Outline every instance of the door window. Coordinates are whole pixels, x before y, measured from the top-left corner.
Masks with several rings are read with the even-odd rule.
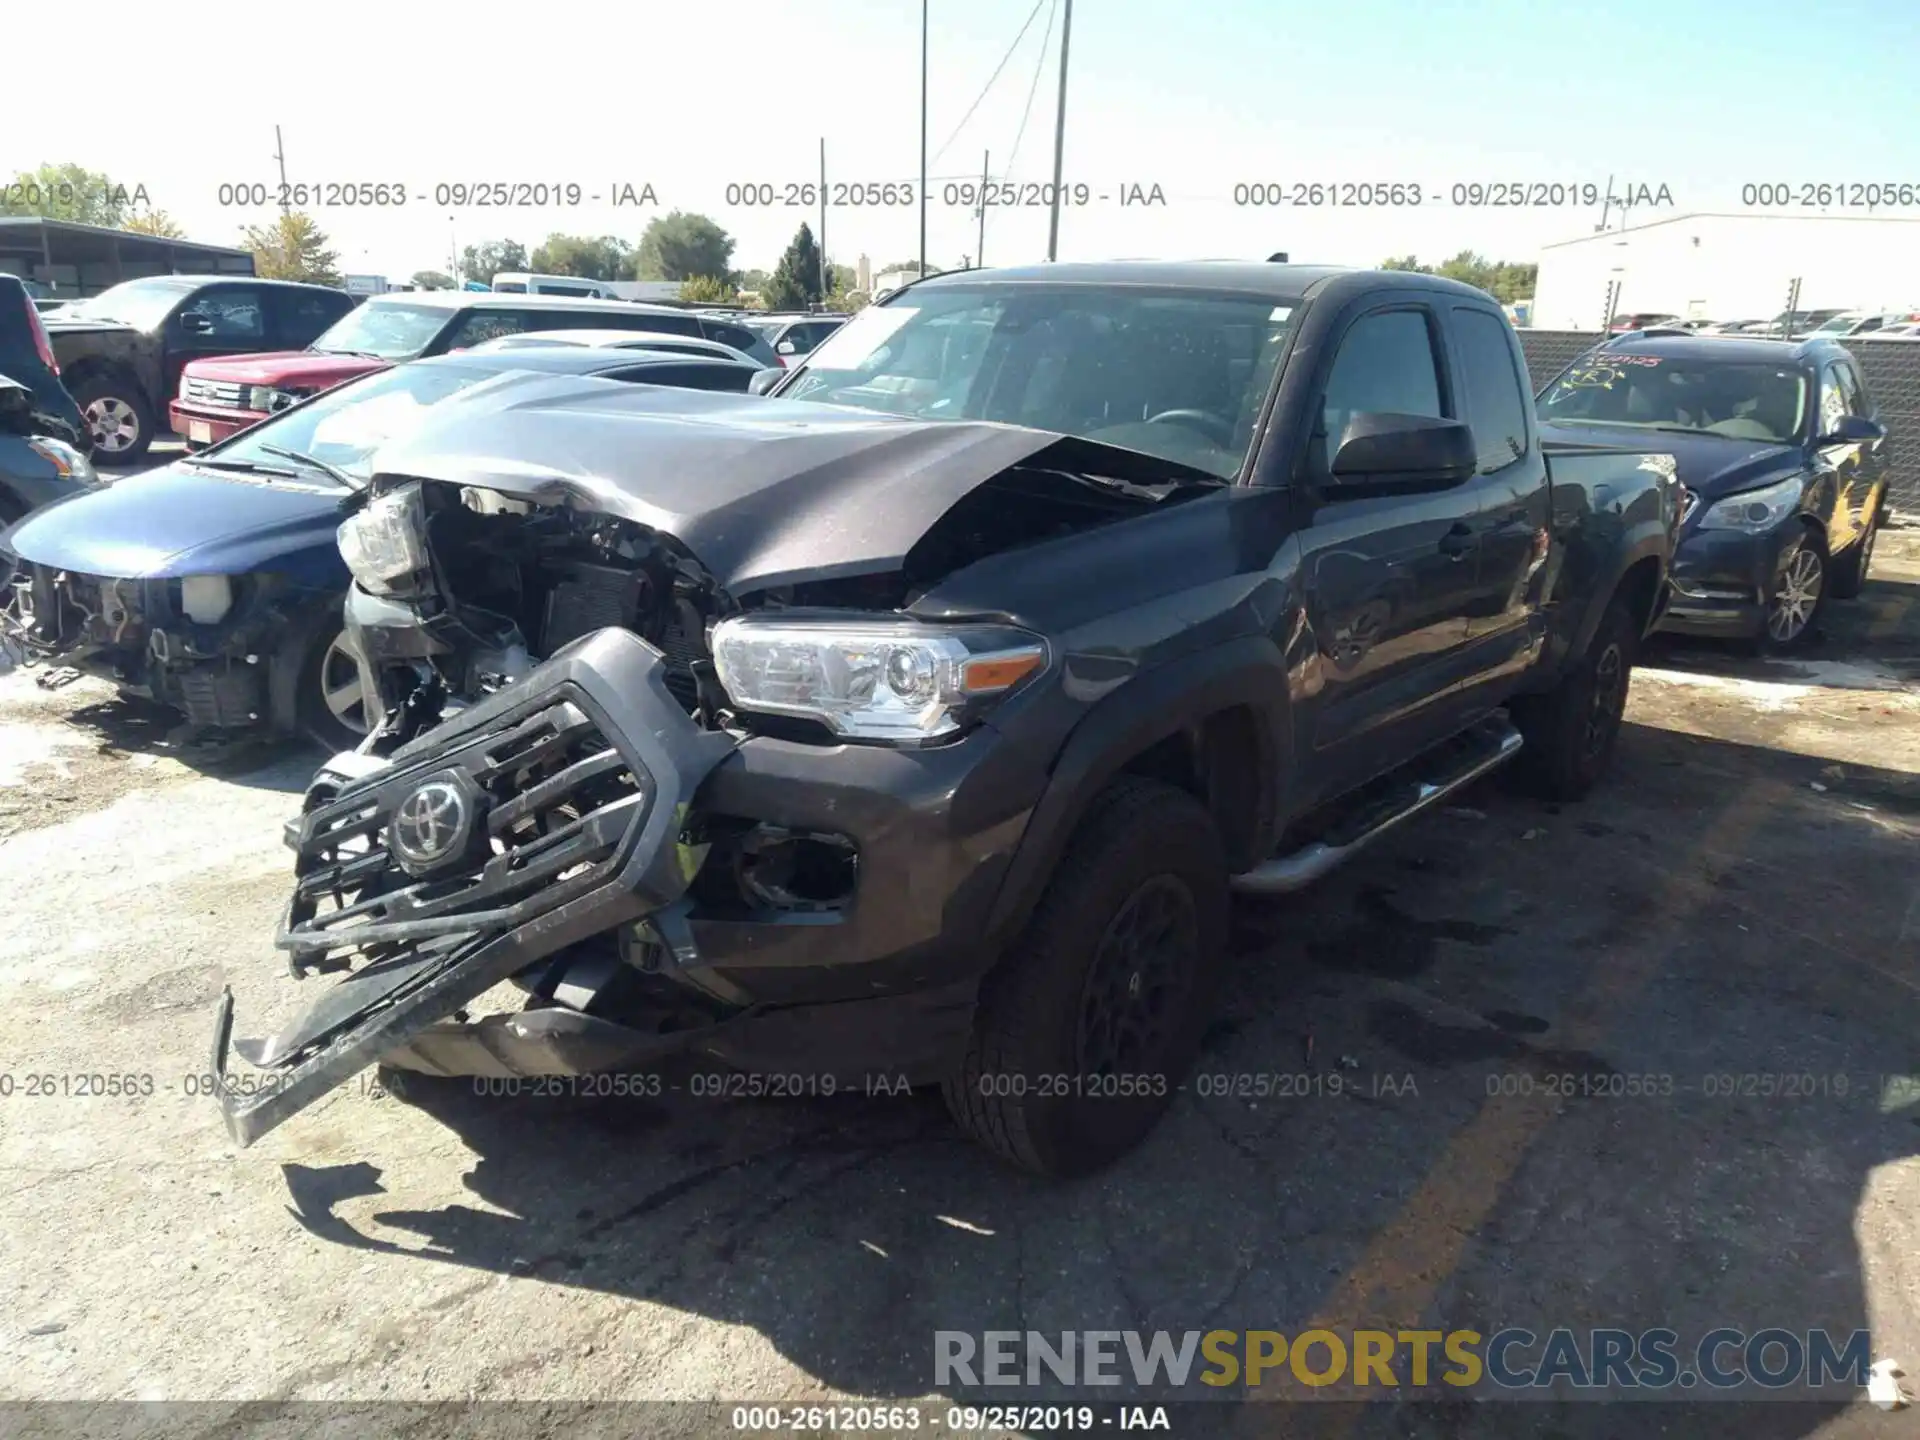
[[[1848,400],[1839,375],[1839,367],[1830,361],[1822,371],[1819,396],[1819,435],[1829,435],[1836,429],[1841,418],[1849,412]]]
[[[309,291],[268,291],[276,343],[291,347],[305,347],[325,331],[352,306],[348,297]]]
[[[186,334],[214,342],[265,341],[266,328],[263,298],[259,290],[251,287],[213,286],[193,297],[180,311],[181,325]],[[205,329],[187,318],[196,317],[205,323]]]
[[[1848,411],[1853,415],[1872,418],[1872,407],[1865,393],[1864,387],[1853,365],[1843,361],[1838,361],[1833,364]]]
[[[1526,410],[1530,402],[1515,365],[1512,346],[1506,324],[1485,310],[1457,307],[1452,312],[1466,412],[1479,455],[1479,469],[1482,474],[1491,473],[1526,455],[1527,447]]]
[[[1352,417],[1358,413],[1383,412],[1446,418],[1442,400],[1442,388],[1427,313],[1419,308],[1376,312],[1356,321],[1343,336],[1323,394],[1320,429],[1315,432],[1320,452],[1318,468],[1325,473]]]
[[[537,328],[560,328],[560,317],[531,316],[523,312],[496,308],[476,308],[467,312],[448,337],[444,348],[449,351],[470,348],[487,341]]]

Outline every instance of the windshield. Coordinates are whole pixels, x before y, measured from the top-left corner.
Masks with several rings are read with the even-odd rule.
[[[1813,333],[1844,333],[1849,331],[1866,317],[1858,315],[1841,315],[1827,321],[1816,329]]]
[[[411,428],[433,403],[495,376],[496,370],[435,362],[429,365],[395,367],[336,387],[284,415],[254,425],[230,441],[204,453],[204,459],[219,462],[244,462],[272,469],[288,469],[288,459],[266,448],[304,453],[363,480],[369,477],[371,455],[381,444]]]
[[[1542,421],[1685,430],[1751,440],[1789,442],[1799,435],[1807,412],[1808,382],[1802,372],[1792,367],[1672,358],[1633,354],[1582,356],[1549,387],[1537,406]]]
[[[1288,330],[1292,307],[1255,297],[1139,287],[1006,284],[915,289],[896,303],[868,307],[822,342],[781,396],[875,409],[919,419],[981,420],[1032,427],[1146,452],[1229,479],[1241,470]]]
[[[171,310],[197,286],[172,278],[154,278],[124,282],[108,289],[96,296],[69,304],[61,313],[61,318],[120,322],[145,331],[157,329]]]
[[[370,299],[345,315],[313,342],[312,350],[334,353],[360,353],[393,360],[411,359],[420,355],[456,313],[445,307]]]

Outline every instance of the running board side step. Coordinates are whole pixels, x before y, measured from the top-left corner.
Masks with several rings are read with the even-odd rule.
[[[1290,853],[1275,856],[1243,874],[1232,877],[1232,888],[1243,893],[1268,894],[1292,893],[1314,883],[1383,834],[1512,758],[1522,748],[1522,737],[1502,711],[1485,719],[1445,744],[1425,754],[1372,788],[1377,792],[1335,823],[1323,836]]]

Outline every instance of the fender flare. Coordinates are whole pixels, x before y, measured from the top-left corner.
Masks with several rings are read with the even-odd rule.
[[[1290,770],[1292,752],[1288,673],[1283,652],[1267,634],[1242,637],[1140,673],[1100,700],[1073,726],[1050,768],[1050,779],[1033,811],[989,913],[987,933],[997,945],[1024,926],[1093,798],[1132,760],[1156,744],[1223,710],[1244,706],[1256,714],[1256,773],[1245,778],[1265,797],[1255,848],[1270,842],[1285,811],[1283,790]]]
[[[1651,523],[1631,531],[1618,551],[1604,583],[1595,586],[1588,598],[1562,667],[1573,664],[1585,654],[1629,571],[1645,560],[1652,559],[1658,563],[1657,587],[1664,588],[1669,570],[1671,554],[1667,536],[1657,524]],[[1656,589],[1654,604],[1650,607],[1642,637],[1651,632],[1662,610],[1660,591]]]

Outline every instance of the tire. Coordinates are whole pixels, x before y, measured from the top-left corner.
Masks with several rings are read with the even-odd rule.
[[[147,401],[134,386],[110,374],[91,377],[79,384],[72,393],[89,427],[93,459],[101,464],[124,465],[139,462],[154,439],[154,421]]]
[[[1778,558],[1774,580],[1765,603],[1761,629],[1749,647],[1756,653],[1771,655],[1789,653],[1803,647],[1818,631],[1818,622],[1832,588],[1828,555],[1822,535],[1809,525],[1800,538],[1783,547]],[[1803,599],[1792,606],[1795,617],[1791,622],[1782,614],[1789,585],[1804,595],[1809,583],[1812,588],[1810,604]]]
[[[1880,525],[1880,507],[1876,505],[1874,514],[1865,531],[1843,558],[1832,563],[1829,570],[1827,593],[1832,598],[1846,600],[1857,598],[1867,580],[1875,542]]]
[[[1021,938],[984,985],[969,1045],[958,1071],[942,1084],[948,1108],[961,1129],[1003,1160],[1044,1177],[1063,1178],[1089,1173],[1115,1161],[1143,1139],[1171,1103],[1210,1018],[1226,951],[1229,914],[1228,875],[1220,838],[1207,811],[1187,793],[1161,783],[1126,776],[1099,793],[1078,827]]]
[[[1628,597],[1616,594],[1581,659],[1550,692],[1516,698],[1511,707],[1511,715],[1525,742],[1514,763],[1515,776],[1532,792],[1551,801],[1575,801],[1588,795],[1608,768],[1622,722],[1641,634],[1641,622]]]
[[[343,647],[344,627],[336,620],[323,628],[302,660],[295,699],[295,714],[300,731],[330,753],[356,748],[368,732],[360,674],[352,652]],[[352,679],[348,682],[348,667],[352,667]]]

